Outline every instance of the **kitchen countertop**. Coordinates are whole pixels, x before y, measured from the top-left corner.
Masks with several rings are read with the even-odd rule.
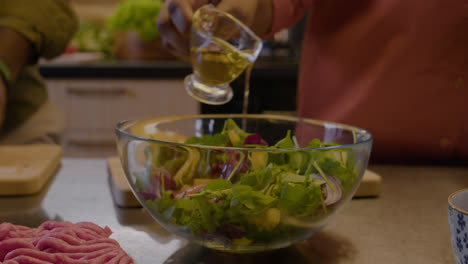
[[[114,206],[108,182],[109,178],[105,159],[81,159],[63,158],[61,167],[56,175],[42,192],[36,195],[19,197],[0,197],[0,222],[9,222],[35,227],[47,220],[70,221],[92,221],[102,226],[107,225],[115,232],[111,237],[117,239],[125,250],[140,264],[173,263],[345,263],[413,263],[454,263],[450,241],[446,207],[448,194],[468,186],[468,167],[393,166],[387,165],[373,165],[369,168],[383,176],[382,195],[378,198],[354,199],[340,211],[327,227],[309,239],[294,246],[266,253],[249,255],[231,255],[202,248],[177,237],[166,231],[154,221],[141,209],[124,209]]]

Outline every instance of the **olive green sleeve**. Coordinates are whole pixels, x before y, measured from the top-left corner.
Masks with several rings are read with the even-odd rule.
[[[51,58],[61,54],[77,29],[78,25],[76,16],[71,8],[68,0],[0,0],[0,26],[8,27],[20,33],[32,43],[35,53],[39,57]]]

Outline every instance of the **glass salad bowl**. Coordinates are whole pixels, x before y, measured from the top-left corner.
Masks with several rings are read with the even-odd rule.
[[[137,199],[150,215],[166,229],[191,241],[216,250],[240,253],[255,252],[285,247],[309,237],[325,226],[341,207],[351,199],[359,184],[368,163],[372,142],[372,134],[362,129],[347,125],[302,118],[267,115],[209,115],[183,116],[123,121],[116,126],[118,151],[127,180]]]

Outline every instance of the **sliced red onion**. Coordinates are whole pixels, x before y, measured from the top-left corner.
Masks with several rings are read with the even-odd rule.
[[[323,179],[322,175],[318,174],[311,174],[311,178],[314,179],[324,180],[332,185],[333,185],[333,189],[328,183],[325,183],[322,187],[322,192],[324,196],[324,204],[327,206],[331,206],[337,203],[341,200],[343,196],[343,192],[342,187],[340,182],[341,182],[337,177],[330,175],[325,175],[327,179]]]
[[[155,200],[159,198],[161,198],[156,195],[156,194],[150,192],[144,191],[142,191],[138,193],[143,197],[144,200]]]
[[[241,159],[241,155],[240,152],[235,152],[230,151],[232,152],[228,152],[229,158],[228,156],[228,160],[224,163],[213,164],[212,169],[212,178],[219,178],[228,179],[231,174],[236,174],[240,172],[244,171],[249,168],[248,167],[244,167],[246,159],[245,158]]]
[[[197,193],[207,185],[207,183],[202,183],[204,184],[200,184],[188,189],[181,191],[179,191],[173,194],[174,198],[177,199],[183,199],[187,197],[189,195]]]
[[[225,248],[229,248],[230,247],[232,243],[232,239],[229,238],[225,236],[220,235],[213,233],[203,233],[205,234],[200,234],[203,236],[204,240],[216,242],[221,243],[223,244]]]
[[[238,239],[244,237],[246,233],[242,228],[234,224],[225,224],[225,225],[219,228],[213,233],[201,233],[205,240],[213,241],[221,243],[223,243],[225,247],[230,247],[233,239]]]
[[[218,230],[217,231],[216,233],[223,235],[231,239],[238,239],[244,237],[246,234],[246,232],[240,227],[234,224],[226,224]]]
[[[165,190],[175,190],[177,189],[177,185],[175,181],[173,179],[170,172],[166,169],[165,168],[163,169],[159,169],[159,171],[156,177],[156,181],[160,181],[158,182],[161,183],[161,174],[165,175],[164,176],[164,184]]]
[[[167,190],[176,190],[176,184],[168,170],[164,168],[160,168],[158,169],[154,169],[155,176],[151,178],[149,183],[147,187],[144,191],[144,192],[147,197],[150,193],[153,197],[160,198],[162,195],[161,180],[162,175],[164,175],[164,189]]]
[[[245,139],[243,144],[246,145],[263,145],[268,146],[268,143],[264,140],[263,140],[261,136],[257,134],[252,134],[248,136]]]

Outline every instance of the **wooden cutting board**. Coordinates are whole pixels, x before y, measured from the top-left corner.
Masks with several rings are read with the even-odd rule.
[[[140,203],[137,200],[132,192],[128,183],[125,177],[124,171],[123,171],[119,157],[109,157],[107,160],[108,171],[110,176],[109,178],[109,182],[113,199],[116,205],[120,207],[140,207]]]
[[[57,145],[51,145],[40,144],[36,145],[24,145],[0,146],[0,195],[28,195],[38,193],[44,187],[47,182],[56,171],[60,164],[62,153],[62,148]]]
[[[111,190],[113,197],[114,201],[118,207],[140,207],[139,203],[133,194],[131,190],[125,177],[124,172],[121,166],[120,159],[117,157],[108,157],[107,162],[108,168],[110,176],[110,182]],[[355,197],[375,197],[379,196],[381,191],[381,187],[382,177],[374,172],[367,169],[364,174],[359,187],[354,196]]]
[[[375,197],[379,196],[381,192],[382,178],[380,175],[370,170],[366,170],[361,181],[360,185],[354,195],[355,199],[357,197]]]

